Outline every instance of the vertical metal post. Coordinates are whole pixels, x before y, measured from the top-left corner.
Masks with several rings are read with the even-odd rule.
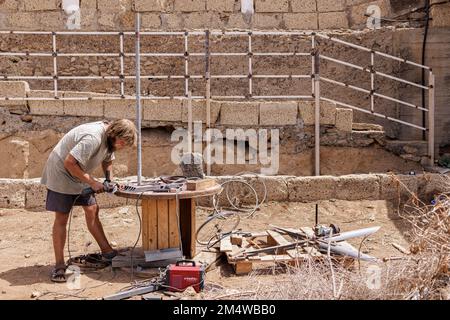
[[[120,34],[120,87],[121,97],[123,98],[125,94],[124,93],[124,80],[125,82],[124,73],[124,34],[122,31]]]
[[[185,58],[185,96],[188,97],[189,91],[189,66],[188,59],[189,55],[188,40],[188,36],[189,34],[186,30],[184,37],[184,42],[185,54],[184,52]]]
[[[374,97],[375,89],[375,77],[374,66],[375,58],[375,54],[372,50],[371,55],[371,93],[370,98],[371,106],[371,111],[373,114],[374,110],[374,101],[375,95]]]
[[[193,150],[193,146],[192,148],[193,142],[193,121],[192,102],[192,95],[190,91],[189,90],[187,98],[188,118],[188,153],[191,154]]]
[[[434,147],[435,139],[435,78],[434,74],[430,71],[429,76],[429,99],[428,104],[429,102],[428,123],[428,150],[429,156],[430,166],[434,166],[435,154],[435,145]]]
[[[253,94],[253,87],[252,78],[253,74],[252,67],[252,34],[253,33],[249,32],[248,39],[248,69],[249,87],[249,96],[250,98]]]
[[[312,85],[312,95],[314,95],[315,89],[315,82],[314,78],[315,72],[315,54],[314,56],[316,46],[315,43],[315,37],[314,32],[311,37],[311,50],[312,54],[311,61],[311,65],[312,73],[311,71]]]
[[[314,80],[315,86],[314,85],[315,108],[315,175],[320,177],[320,117],[320,60],[319,51],[316,49],[314,53],[314,70],[315,74],[314,75]]]
[[[136,69],[136,115],[137,133],[138,139],[137,144],[137,163],[138,161],[137,170],[137,181],[138,185],[141,185],[142,173],[142,147],[141,124],[142,109],[141,106],[141,77],[140,54],[140,14],[136,12],[136,57],[135,61]]]
[[[211,90],[210,67],[210,31],[206,29],[205,38],[205,67],[206,89],[206,139],[207,143],[206,148],[207,152],[206,156],[207,160],[207,175],[210,176],[211,174],[211,156],[210,143],[211,135],[210,137],[211,117]]]
[[[57,98],[58,98],[58,79],[57,60],[57,48],[56,33],[54,32],[53,31],[52,35],[53,59],[53,70],[54,76],[53,74],[54,82],[54,97]]]

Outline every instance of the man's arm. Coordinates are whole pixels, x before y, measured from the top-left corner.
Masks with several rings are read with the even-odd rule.
[[[94,179],[87,173],[82,170],[78,163],[78,161],[71,155],[69,153],[64,161],[64,166],[68,171],[71,175],[77,178],[81,181],[89,185],[96,192],[103,190],[103,184],[99,182]]]
[[[102,162],[102,168],[105,175],[105,179],[108,181],[112,181],[113,178],[112,173],[112,161],[106,161]]]

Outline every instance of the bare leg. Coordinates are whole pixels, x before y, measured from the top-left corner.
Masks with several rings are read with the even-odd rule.
[[[66,228],[69,216],[69,214],[65,213],[55,212],[55,219],[53,227],[53,244],[55,256],[55,262],[56,266],[61,266],[65,264],[64,255],[64,250],[66,238]]]
[[[85,216],[88,229],[98,244],[103,254],[108,253],[115,251],[110,245],[107,239],[105,234],[101,223],[99,219],[99,208],[97,204],[90,206],[82,206],[85,212]]]

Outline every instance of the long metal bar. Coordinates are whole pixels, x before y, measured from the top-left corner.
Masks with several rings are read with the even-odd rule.
[[[121,96],[124,96],[125,94],[124,89],[125,85],[124,70],[124,37],[123,33],[119,35],[120,39],[120,90]]]
[[[252,57],[252,33],[249,33],[248,36],[248,89],[249,97],[252,97],[253,93],[253,82],[252,78],[253,76]]]
[[[185,94],[187,98],[189,94],[189,63],[188,59],[189,55],[188,38],[189,33],[187,32],[185,32],[184,36],[184,40],[185,58]]]
[[[375,97],[374,97],[373,93],[375,93],[375,73],[373,72],[371,72],[371,88],[370,103],[371,111],[374,112]],[[371,52],[371,70],[374,70],[375,68],[375,56],[374,52]]]
[[[47,57],[51,57],[54,55],[51,53],[40,53],[22,52],[0,52],[0,56],[28,56]]]
[[[388,96],[374,92],[373,95],[374,96],[378,97],[398,103],[413,108],[427,112],[428,112],[428,109],[423,108],[413,104]],[[371,94],[371,91],[355,86],[349,84],[334,80],[325,77],[321,77],[321,80],[338,85],[343,87],[347,87],[352,89],[358,91],[365,93],[369,95]]]
[[[430,166],[434,166],[435,154],[435,145],[434,147],[435,141],[435,76],[432,71],[429,74],[429,88],[430,86],[428,101],[429,106],[428,123],[428,149]]]
[[[256,95],[252,97],[255,99],[306,99],[304,100],[313,98],[313,96],[301,95],[277,95]]]
[[[315,71],[315,59],[314,54],[310,54],[311,56],[311,71],[312,89],[312,94],[314,97],[315,87],[315,83],[314,79]],[[312,35],[311,38],[311,53],[313,53],[315,52],[316,44],[315,35]]]
[[[248,35],[249,32],[251,32],[255,35],[309,35],[314,34],[314,32],[302,31],[258,31],[248,30],[246,31],[211,31],[211,35],[217,35],[224,36],[222,35],[239,36],[244,36]]]
[[[414,86],[420,88],[428,90],[429,88],[425,86],[409,81],[393,76],[377,71],[372,71],[377,75],[378,75],[397,81]],[[368,72],[372,72],[366,68],[347,62],[346,62],[323,55],[321,55],[321,58],[325,60],[331,61],[336,63],[354,68],[359,70]]]
[[[57,58],[57,54],[58,56],[57,50],[57,46],[56,35],[57,34],[53,33],[52,38],[53,58],[53,67],[54,87],[54,96],[57,97],[58,97],[58,77]]]
[[[315,49],[314,56],[315,60],[314,61],[314,77],[315,85],[314,89],[315,107],[315,134],[314,138],[315,142],[315,176],[321,176],[320,165],[320,97],[321,99],[320,92],[320,60],[319,51]]]
[[[324,101],[326,101],[349,108],[362,112],[369,114],[395,122],[396,122],[412,127],[425,131],[427,130],[426,128],[409,123],[398,119],[394,118],[378,113],[374,112],[373,114],[370,110],[368,110],[361,108],[345,103],[341,102],[331,99],[323,97],[319,98]]]
[[[141,38],[140,31],[140,13],[136,13],[136,30],[135,34],[136,50],[136,57],[135,61],[136,69],[136,111],[137,133],[137,184],[141,186],[142,174],[142,142],[141,121],[142,111],[140,94],[141,96],[141,79],[140,75],[141,71],[140,50],[140,42]]]
[[[207,144],[206,149],[207,150],[206,159],[207,175],[210,176],[211,174],[211,152],[210,148],[211,142],[211,133],[209,129],[211,126],[211,88],[210,65],[210,33],[207,29],[205,36],[205,67],[206,89],[206,137]]]

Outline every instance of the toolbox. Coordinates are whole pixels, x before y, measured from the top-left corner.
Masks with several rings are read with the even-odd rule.
[[[196,265],[195,261],[187,260],[182,260],[168,266],[166,270],[166,284],[168,287],[169,291],[182,292],[187,288],[192,286],[197,293],[203,290],[204,286],[205,274],[205,270],[204,266]]]

